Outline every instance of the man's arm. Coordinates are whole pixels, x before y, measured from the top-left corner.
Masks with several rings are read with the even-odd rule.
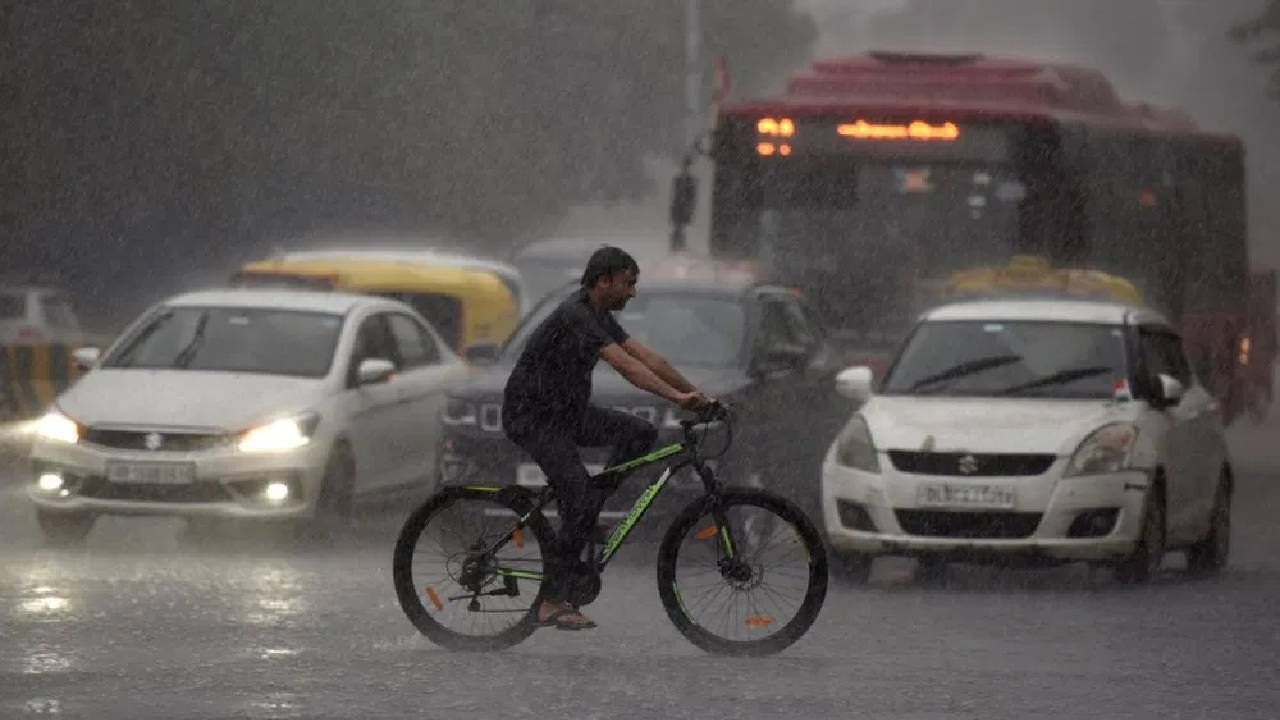
[[[663,357],[633,338],[629,338],[622,344],[622,348],[628,354],[639,361],[656,376],[675,389],[685,393],[696,392],[696,388]]]
[[[682,391],[674,387],[617,343],[611,343],[601,348],[600,357],[606,361],[626,379],[637,387],[659,396],[669,401],[684,406],[689,400],[691,391]]]

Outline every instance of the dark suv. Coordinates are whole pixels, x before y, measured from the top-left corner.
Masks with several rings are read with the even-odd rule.
[[[817,509],[821,456],[850,411],[832,390],[834,373],[841,368],[822,331],[799,296],[785,288],[730,281],[642,282],[636,297],[616,317],[629,334],[668,359],[701,390],[726,400],[737,410],[734,443],[721,468],[722,477],[731,484],[762,485],[796,500],[807,511]],[[577,286],[550,293],[519,325],[495,361],[463,389],[452,392],[444,410],[440,476],[445,485],[475,482],[542,485],[545,481],[540,470],[502,431],[502,393],[509,374],[534,328]],[[629,384],[603,361],[593,375],[593,403],[630,412],[659,427],[658,447],[677,440],[682,412],[674,406]],[[691,475],[675,478],[654,508],[676,509],[701,489]],[[627,508],[640,484],[650,477],[632,477],[606,507],[605,517],[616,516]],[[592,473],[599,470],[609,450],[583,448],[582,459]],[[712,449],[724,439],[712,437],[706,441]]]

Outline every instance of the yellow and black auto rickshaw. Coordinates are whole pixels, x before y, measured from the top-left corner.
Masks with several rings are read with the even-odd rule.
[[[287,255],[246,263],[233,277],[233,284],[252,287],[287,287],[336,290],[389,297],[405,302],[424,316],[455,351],[466,356],[488,356],[507,339],[520,316],[521,302],[518,279],[487,266],[481,260],[471,265],[450,257],[438,257],[429,252],[363,253],[357,251],[349,254],[336,253]]]

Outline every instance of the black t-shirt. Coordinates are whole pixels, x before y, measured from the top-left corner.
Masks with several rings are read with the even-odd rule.
[[[611,343],[623,344],[629,337],[609,312],[597,312],[591,307],[587,291],[583,289],[566,299],[532,333],[505,387],[503,417],[508,430],[519,432],[521,426],[553,424],[565,427],[575,427],[585,411],[591,394],[591,376],[602,348]]]

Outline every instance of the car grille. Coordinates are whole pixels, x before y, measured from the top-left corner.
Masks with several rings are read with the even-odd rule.
[[[895,512],[899,524],[906,534],[929,537],[973,539],[1017,539],[1030,537],[1039,525],[1043,513],[997,512],[965,512],[899,510]]]
[[[481,429],[487,431],[502,431],[502,403],[481,403],[478,408],[478,424]],[[619,404],[605,405],[614,410],[633,415],[655,425],[659,424],[662,419],[659,414],[659,408],[651,405],[628,406]]]
[[[149,450],[173,452],[188,452],[212,449],[230,444],[229,436],[224,434],[121,430],[97,428],[89,428],[85,434],[84,440],[89,443],[110,448],[132,450]]]
[[[968,453],[942,453],[890,450],[888,454],[895,469],[909,473],[946,476],[986,477],[999,476],[1032,476],[1046,473],[1057,457],[1052,454],[990,454]]]
[[[104,500],[197,503],[225,502],[232,499],[223,486],[216,482],[199,482],[186,485],[157,485],[112,483],[103,478],[91,478],[82,488],[79,494],[85,497]]]

